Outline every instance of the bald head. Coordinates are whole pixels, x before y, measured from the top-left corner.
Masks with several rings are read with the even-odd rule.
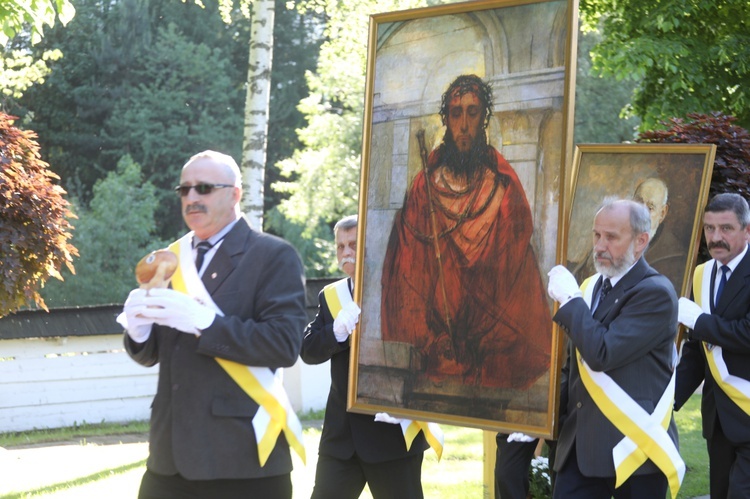
[[[668,189],[666,183],[658,178],[647,178],[636,187],[633,197],[634,200],[645,205],[649,212],[651,223],[651,228],[649,232],[650,238],[653,238],[660,224],[662,223],[668,212]]]

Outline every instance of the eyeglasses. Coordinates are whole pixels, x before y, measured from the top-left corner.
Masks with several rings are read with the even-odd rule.
[[[184,197],[188,195],[191,189],[195,189],[196,192],[200,195],[207,195],[211,193],[215,189],[234,187],[234,185],[226,184],[216,184],[200,183],[195,185],[181,185],[174,188],[175,192],[179,193],[180,197]]]

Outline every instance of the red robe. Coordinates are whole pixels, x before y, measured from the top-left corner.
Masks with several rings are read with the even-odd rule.
[[[417,174],[402,209],[396,214],[383,265],[381,318],[383,340],[412,344],[416,354],[416,374],[436,382],[448,380],[487,387],[525,389],[549,369],[552,323],[543,285],[531,243],[533,227],[530,209],[518,176],[500,153],[491,149],[496,163],[483,171],[467,190],[459,193],[435,183],[437,156],[434,150],[428,161],[429,176],[434,179],[427,194],[424,171]],[[442,279],[438,265],[434,240],[437,231],[442,262]],[[428,195],[432,198],[437,229],[433,230]]]

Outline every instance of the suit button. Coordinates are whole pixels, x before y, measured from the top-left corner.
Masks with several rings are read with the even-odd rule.
[[[578,409],[579,407],[579,410],[582,406],[582,405],[579,401],[576,405]]]
[[[175,383],[174,385],[173,383],[172,389],[173,391],[177,391],[179,388],[179,384]]]

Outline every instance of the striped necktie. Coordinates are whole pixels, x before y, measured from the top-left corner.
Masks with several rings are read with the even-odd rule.
[[[196,264],[196,268],[199,273],[204,263],[205,254],[214,246],[207,241],[200,241],[196,246],[197,251]]]

